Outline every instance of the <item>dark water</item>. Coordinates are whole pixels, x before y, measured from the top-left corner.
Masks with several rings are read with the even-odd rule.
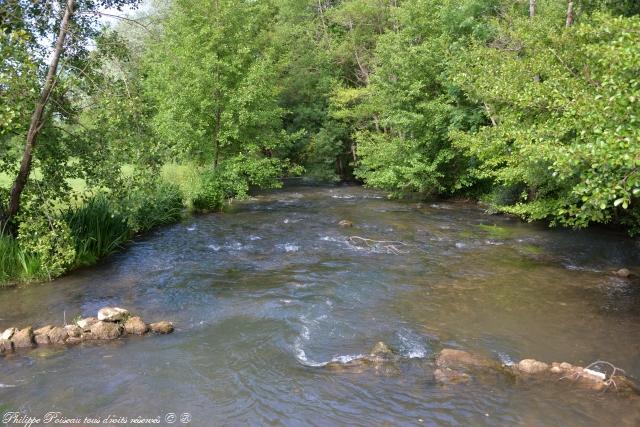
[[[92,315],[105,304],[126,307],[150,320],[169,319],[178,327],[173,335],[127,339],[107,344],[85,344],[62,351],[39,350],[0,359],[0,413],[14,409],[37,417],[54,409],[69,417],[163,417],[168,413],[191,413],[191,425],[397,425],[640,426],[640,405],[637,400],[581,390],[562,384],[511,383],[499,380],[444,387],[433,382],[433,354],[445,346],[468,350],[503,360],[529,358],[585,365],[599,359],[610,361],[640,379],[640,283],[610,276],[613,268],[639,268],[638,243],[619,234],[594,230],[587,232],[555,231],[503,217],[485,215],[477,206],[460,203],[415,204],[387,201],[382,194],[355,187],[334,188],[290,188],[235,205],[234,212],[202,216],[156,232],[99,267],[79,272],[53,283],[0,292],[0,328],[61,322],[78,314]],[[404,356],[396,374],[332,372],[319,366],[329,360],[361,354],[382,339]],[[347,243],[350,235],[407,243],[367,246]],[[336,223],[343,218],[354,221],[353,229],[340,229]]]

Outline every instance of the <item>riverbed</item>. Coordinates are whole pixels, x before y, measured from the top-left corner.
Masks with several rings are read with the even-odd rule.
[[[77,315],[94,315],[101,306],[123,306],[148,320],[169,319],[177,326],[173,335],[129,338],[107,343],[85,343],[64,349],[48,347],[0,358],[0,412],[19,411],[36,417],[55,410],[69,417],[158,417],[165,423],[167,414],[188,414],[191,426],[266,425],[610,426],[640,426],[640,404],[621,396],[578,389],[567,384],[496,381],[444,386],[433,381],[433,357],[443,347],[463,349],[508,363],[526,358],[586,365],[596,360],[607,360],[640,379],[640,282],[611,275],[618,268],[640,269],[639,242],[619,233],[596,229],[585,231],[555,230],[503,216],[487,215],[478,205],[462,202],[401,202],[388,200],[383,193],[352,186],[334,187],[290,187],[234,203],[227,212],[192,217],[179,224],[157,230],[96,267],[79,271],[51,283],[0,291],[0,328],[68,322]],[[326,362],[349,359],[365,353],[378,341],[384,341],[400,355],[399,372],[337,372],[324,368]],[[341,219],[353,221],[353,227],[342,228],[337,225]]]

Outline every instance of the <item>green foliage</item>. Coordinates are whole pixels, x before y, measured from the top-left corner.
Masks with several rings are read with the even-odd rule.
[[[20,248],[23,270],[41,279],[46,278],[50,280],[63,274],[73,263],[76,257],[76,250],[72,231],[67,223],[59,219],[43,217],[32,217],[27,219],[22,217],[18,230],[18,241]],[[38,261],[36,266],[24,261],[28,260]]]
[[[516,203],[502,206],[502,210],[533,220],[545,219],[557,224],[582,227],[594,222],[605,223],[626,215],[626,210],[635,203],[640,192],[640,177],[638,170],[640,155],[640,51],[636,48],[640,43],[640,19],[616,17],[599,12],[571,28],[562,30],[562,9],[547,7],[544,15],[532,23],[528,18],[514,18],[508,22],[496,21],[498,33],[489,45],[478,44],[458,60],[455,80],[465,89],[471,98],[486,105],[496,124],[469,132],[451,132],[456,145],[480,160],[474,171],[476,177],[493,180],[499,186],[522,189]]]
[[[75,251],[73,261],[76,266],[80,266],[93,264],[99,259],[113,253],[129,240],[131,234],[127,218],[115,212],[110,203],[104,196],[95,196],[76,209],[69,209],[61,215],[69,229],[70,235],[73,239],[73,244]]]
[[[177,185],[170,183],[160,182],[151,185],[150,189],[142,188],[136,190],[129,193],[123,204],[127,211],[129,227],[136,233],[147,231],[159,226],[175,223],[181,219],[183,210],[183,197],[182,193]]]

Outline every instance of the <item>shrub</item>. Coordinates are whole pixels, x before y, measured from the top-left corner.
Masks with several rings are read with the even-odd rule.
[[[20,247],[16,252],[26,279],[52,279],[61,275],[73,264],[76,254],[72,232],[68,224],[62,220],[41,216],[22,218],[18,228],[18,243]]]

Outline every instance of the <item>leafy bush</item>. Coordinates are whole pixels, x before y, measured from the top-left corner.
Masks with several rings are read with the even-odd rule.
[[[68,224],[63,220],[41,216],[36,216],[21,219],[18,229],[18,243],[20,248],[17,253],[26,276],[38,279],[53,279],[63,274],[73,263],[76,257],[76,249],[74,243],[74,237]]]

